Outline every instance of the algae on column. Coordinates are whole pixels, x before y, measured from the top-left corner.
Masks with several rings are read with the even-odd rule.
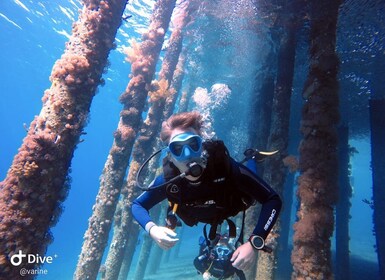
[[[49,230],[58,221],[62,208],[62,203],[66,198],[69,191],[69,180],[68,175],[73,154],[88,119],[91,103],[98,87],[102,82],[102,74],[107,64],[108,54],[113,47],[117,30],[120,24],[126,1],[118,0],[109,1],[83,1],[84,5],[79,15],[79,19],[73,24],[71,37],[67,43],[62,57],[56,61],[51,73],[50,79],[52,83],[50,89],[46,90],[42,99],[43,103],[42,109],[39,115],[35,117],[4,181],[0,183],[0,230],[1,234],[0,249],[3,255],[0,259],[0,274],[8,279],[19,279],[21,267],[13,267],[8,260],[18,249],[26,253],[44,255],[48,246],[52,241],[52,236]],[[25,264],[26,269],[37,268],[39,264]],[[26,275],[24,279],[30,279],[32,275]],[[18,244],[17,248],[11,244]]]
[[[336,30],[340,1],[328,0],[326,1],[310,1],[310,45],[309,49],[310,59],[309,71],[302,95],[306,102],[303,107],[302,113],[301,130],[303,138],[299,148],[300,153],[299,166],[301,174],[298,180],[298,189],[297,193],[300,201],[300,207],[297,213],[298,220],[294,225],[294,235],[293,240],[294,246],[291,258],[293,267],[292,279],[333,279],[331,259],[331,239],[334,228],[334,208],[338,194],[338,165],[337,142],[337,125],[339,121],[339,85],[337,77],[339,66],[339,59],[336,52]]]
[[[125,172],[128,160],[133,150],[132,157],[136,157],[137,160],[131,162],[127,183],[124,187],[123,196],[123,201],[124,205],[122,213],[122,220],[121,227],[114,232],[114,240],[109,250],[105,266],[106,268],[105,279],[117,279],[119,274],[129,233],[128,231],[129,227],[131,214],[128,210],[134,198],[139,194],[134,186],[135,175],[139,168],[142,158],[138,151],[138,147],[135,142],[139,133],[142,128],[142,116],[155,72],[156,66],[164,39],[175,4],[175,0],[160,0],[155,3],[154,9],[148,30],[142,36],[142,42],[139,44],[133,44],[133,48],[128,54],[128,58],[131,63],[131,79],[125,92],[121,95],[120,100],[124,105],[115,138],[119,140],[124,139],[126,144],[122,146],[113,145],[111,149],[111,154],[120,155],[119,152],[124,149],[130,151],[124,154]],[[126,172],[118,174],[123,178]],[[142,141],[146,138],[139,135],[140,136]],[[118,177],[115,173],[114,177]]]
[[[279,44],[277,62],[277,74],[272,107],[271,124],[268,140],[267,149],[271,151],[278,150],[278,154],[266,159],[264,167],[263,179],[282,197],[287,173],[287,169],[284,164],[283,160],[287,155],[287,151],[289,140],[289,128],[292,88],[294,73],[294,66],[296,47],[296,34],[298,30],[299,20],[295,15],[298,13],[298,4],[301,1],[294,1],[284,7],[286,12],[278,15],[281,26],[281,33],[279,37]],[[277,266],[277,258],[278,240],[281,230],[281,216],[273,228],[266,240],[267,246],[273,248],[273,252],[269,254],[260,252],[258,260],[257,271],[257,279],[274,279],[276,264]]]

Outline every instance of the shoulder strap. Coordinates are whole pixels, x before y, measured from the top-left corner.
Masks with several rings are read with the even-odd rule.
[[[244,238],[243,240],[244,235],[244,231],[245,217],[246,210],[243,210],[242,218],[242,222],[241,229],[238,239],[235,244],[243,244],[244,242]]]
[[[206,245],[210,247],[211,245],[211,241],[215,240],[216,236],[217,226],[218,228],[218,223],[214,223],[216,224],[212,224],[209,231],[209,235],[207,235],[207,231],[206,228],[208,224],[206,224],[203,228],[203,233],[206,243]],[[246,211],[244,209],[242,216],[242,223],[240,232],[237,240],[234,245],[239,244],[243,244],[244,242],[243,238],[244,233],[245,215]],[[226,220],[228,224],[229,228],[229,237],[232,238],[236,237],[236,228],[235,223],[231,220],[227,218]]]
[[[224,175],[229,172],[230,172],[231,167],[230,156],[229,152],[223,141],[219,140],[208,140],[203,143],[203,145],[204,149],[208,152],[209,156],[208,164],[207,168],[211,171],[210,169],[222,171],[220,172]]]
[[[223,141],[219,140],[209,140],[204,143],[204,149],[208,152],[207,171],[209,180],[215,183],[220,189],[219,193],[218,191],[216,202],[220,204],[226,208],[226,199],[229,198],[228,194],[230,194],[232,189],[231,176],[231,159],[228,150],[225,145]]]
[[[217,236],[216,232],[217,232],[218,223],[214,223],[213,225],[212,223],[209,231],[209,235],[207,235],[207,231],[206,228],[208,224],[205,224],[204,228],[203,229],[203,234],[205,238],[207,246],[213,245],[211,243]],[[227,221],[229,228],[229,237],[232,238],[236,237],[236,228],[235,223],[231,220],[227,218],[228,219],[224,219]],[[242,233],[243,235],[243,231],[242,229]],[[239,240],[238,238],[238,240],[237,243]]]

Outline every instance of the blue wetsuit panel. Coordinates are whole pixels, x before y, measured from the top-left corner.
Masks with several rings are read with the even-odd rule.
[[[144,228],[146,224],[152,220],[149,214],[149,210],[154,206],[160,202],[167,198],[166,191],[165,187],[155,188],[165,182],[164,178],[162,173],[162,175],[158,176],[155,180],[150,187],[155,189],[148,191],[144,192],[137,198],[134,201],[131,208],[133,216],[142,227]]]
[[[246,165],[248,168],[256,174],[257,174],[257,165],[255,160],[251,159],[249,159],[248,161],[247,159]]]

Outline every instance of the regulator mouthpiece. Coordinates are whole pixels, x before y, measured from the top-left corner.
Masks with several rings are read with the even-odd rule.
[[[203,169],[201,165],[200,165],[195,161],[188,164],[188,170],[186,171],[186,175],[190,175],[194,177],[199,177],[203,173]]]

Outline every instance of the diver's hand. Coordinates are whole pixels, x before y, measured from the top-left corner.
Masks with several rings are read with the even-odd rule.
[[[173,247],[179,239],[174,237],[178,236],[175,232],[170,229],[166,227],[162,227],[154,225],[149,229],[149,234],[152,239],[163,249],[169,249]]]
[[[203,278],[203,280],[208,280],[215,279],[215,277],[214,277],[207,271],[205,271],[202,276]]]
[[[235,250],[230,260],[232,263],[233,267],[243,271],[244,270],[248,270],[253,264],[256,258],[257,254],[257,250],[253,248],[250,242],[246,242]]]

